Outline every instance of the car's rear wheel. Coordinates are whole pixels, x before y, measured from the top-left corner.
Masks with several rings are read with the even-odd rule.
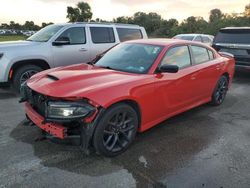
[[[16,70],[15,70],[12,82],[13,86],[17,93],[18,92],[20,91],[20,87],[22,83],[23,83],[27,80],[32,76],[37,73],[43,70],[42,68],[34,65],[26,65],[21,67]]]
[[[110,157],[118,155],[125,151],[127,149],[134,139],[138,128],[138,117],[136,111],[130,106],[126,104],[121,103],[113,106],[109,108],[98,123],[93,139],[93,143],[97,153]]]
[[[215,106],[217,106],[223,103],[224,100],[226,96],[228,90],[228,86],[229,82],[226,76],[222,75],[224,76],[221,76],[217,83],[217,84],[213,93],[212,96],[211,104]]]

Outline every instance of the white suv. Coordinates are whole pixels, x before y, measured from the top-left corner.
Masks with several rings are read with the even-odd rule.
[[[99,54],[105,51],[118,43],[129,40],[148,38],[144,28],[137,25],[105,23],[68,23],[66,24],[56,24],[48,26],[44,28],[30,37],[26,41],[8,42],[0,42],[0,85],[11,83],[15,89],[19,90],[20,85],[34,74],[43,70],[55,67],[85,62],[86,63],[92,60]]]

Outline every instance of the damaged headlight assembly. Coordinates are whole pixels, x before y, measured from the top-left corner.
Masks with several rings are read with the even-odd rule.
[[[70,102],[53,101],[49,101],[47,104],[46,115],[46,119],[49,120],[54,120],[52,119],[59,120],[77,120],[82,118],[91,116],[95,111],[95,108],[86,102]]]

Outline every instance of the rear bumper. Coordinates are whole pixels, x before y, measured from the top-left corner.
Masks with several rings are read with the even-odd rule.
[[[43,117],[33,110],[33,109],[30,105],[30,104],[26,102],[25,105],[25,111],[29,119],[37,126],[48,133],[52,135],[61,139],[64,139],[67,135],[67,128],[61,125],[62,124],[54,123],[44,123],[44,119],[45,120]]]

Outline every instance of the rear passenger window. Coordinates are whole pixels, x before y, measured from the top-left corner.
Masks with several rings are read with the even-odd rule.
[[[199,64],[204,62],[209,61],[210,58],[209,57],[207,48],[202,47],[198,46],[191,46],[192,51],[194,60],[194,64]]]
[[[168,64],[172,65],[176,65],[180,68],[183,68],[191,65],[190,54],[189,55],[189,50],[187,46],[177,46],[179,47],[174,47],[169,50],[168,50],[163,59],[161,63],[161,65]]]
[[[140,29],[123,28],[122,28],[117,28],[118,35],[121,42],[127,41],[130,40],[138,39],[142,39],[142,34],[140,30]]]
[[[93,43],[113,43],[115,42],[115,38],[114,35],[113,28],[109,27],[90,27],[90,30]]]

